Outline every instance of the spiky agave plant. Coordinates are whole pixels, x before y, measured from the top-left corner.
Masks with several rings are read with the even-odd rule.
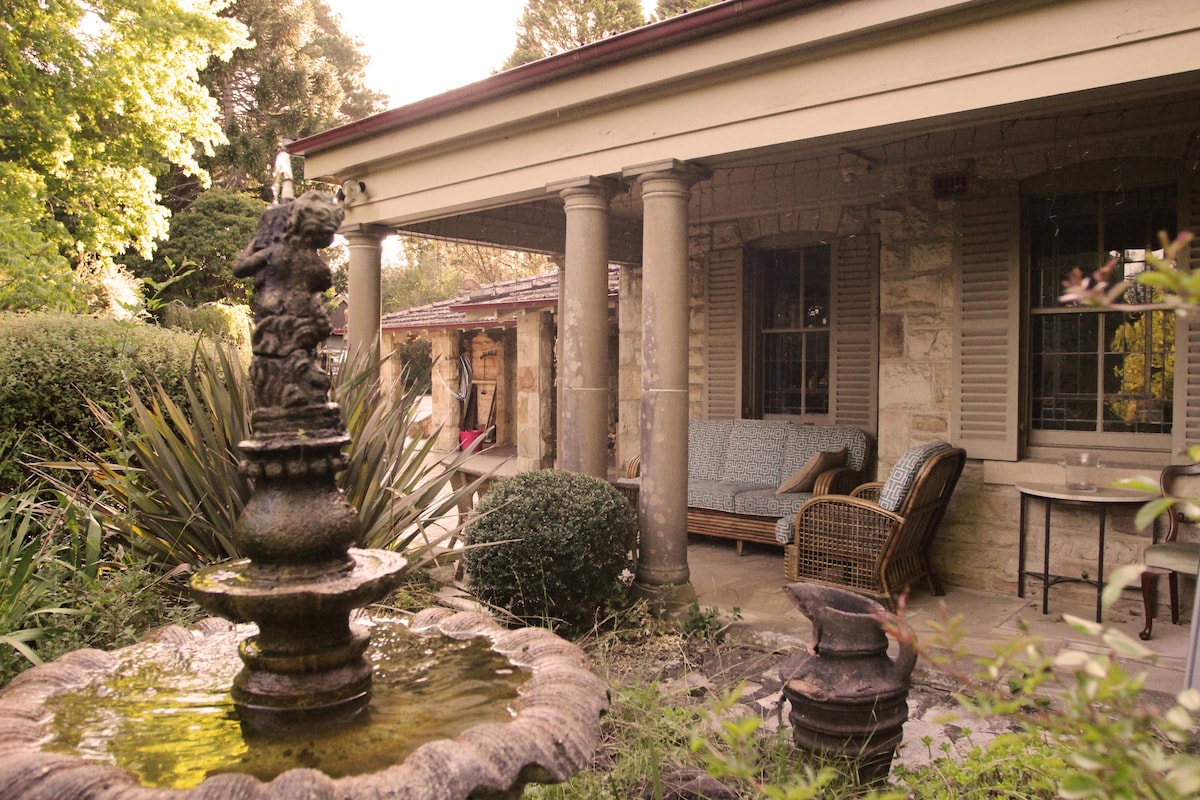
[[[145,391],[129,385],[131,431],[123,431],[112,417],[96,405],[93,411],[109,433],[111,458],[94,453],[70,465],[89,473],[91,486],[100,490],[76,501],[88,504],[109,530],[164,565],[196,567],[240,555],[234,540],[234,525],[251,492],[251,483],[238,472],[239,443],[250,437],[251,384],[245,366],[232,349],[215,345],[198,347],[194,375],[186,383],[187,406],[177,404],[159,385]],[[349,467],[338,476],[338,483],[359,513],[363,531],[361,546],[407,551],[418,568],[429,557],[440,540],[458,532],[457,509],[487,479],[487,475],[458,488],[451,487],[451,476],[471,454],[465,452],[441,459],[431,452],[435,437],[411,440],[406,435],[416,415],[419,395],[411,389],[393,393],[380,384],[374,351],[361,358],[351,358],[343,365],[333,390],[353,439],[348,449]]]

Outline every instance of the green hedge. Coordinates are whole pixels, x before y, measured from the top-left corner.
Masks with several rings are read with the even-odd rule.
[[[543,470],[523,473],[497,481],[478,503],[475,519],[467,526],[465,537],[469,548],[463,556],[470,587],[478,598],[532,624],[562,625],[571,631],[586,628],[624,601],[628,582],[632,580],[631,548],[636,530],[634,514],[627,500],[604,480],[567,471]]]
[[[128,404],[125,379],[143,385],[150,380],[159,380],[172,396],[184,399],[183,379],[190,369],[198,337],[193,334],[81,315],[33,313],[29,314],[0,314],[0,451],[10,450],[17,457],[0,460],[0,490],[8,491],[22,482],[29,472],[19,461],[63,458],[57,447],[76,452],[73,442],[99,452],[105,448],[105,440],[84,399],[89,398],[121,419]]]

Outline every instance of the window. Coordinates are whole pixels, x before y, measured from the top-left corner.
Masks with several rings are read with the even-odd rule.
[[[1176,190],[1172,187],[1097,192],[1057,197],[1029,204],[1029,277],[1030,295],[1028,400],[1031,444],[1087,445],[1100,443],[1157,446],[1151,436],[1171,434],[1175,344],[1174,315],[1165,311],[1121,311],[1059,303],[1064,278],[1076,267],[1086,275],[1114,258],[1113,282],[1125,277],[1131,284],[1125,295],[1125,303],[1146,303],[1155,299],[1147,289],[1132,282],[1146,266],[1145,253],[1159,242],[1159,230],[1174,234],[1176,227]],[[1113,435],[1133,435],[1122,441]]]
[[[772,250],[759,254],[759,297],[756,334],[758,339],[756,373],[759,377],[760,396],[756,399],[762,416],[780,415],[795,416],[828,414],[830,410],[831,250],[827,244],[789,250]]]

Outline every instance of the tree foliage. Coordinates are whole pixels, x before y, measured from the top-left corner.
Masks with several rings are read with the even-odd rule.
[[[147,254],[166,230],[167,210],[158,203],[156,179],[170,164],[202,183],[208,179],[198,157],[222,140],[214,101],[200,82],[199,73],[213,58],[226,59],[246,43],[243,27],[234,20],[219,18],[220,0],[8,0],[0,24],[0,199],[0,227],[9,246],[0,262],[0,290],[9,309],[47,303],[61,308],[75,305],[66,268],[109,260],[131,248]]]
[[[658,0],[654,14],[655,20],[661,21],[693,10],[715,4],[721,0]]]
[[[401,237],[403,264],[389,266],[383,270],[381,291],[382,305],[385,312],[393,312],[452,298],[461,290],[464,284],[474,282],[481,285],[541,274],[554,269],[542,255],[499,249],[471,243],[452,242],[412,237]]]
[[[360,43],[342,32],[339,18],[323,0],[234,0],[224,14],[246,25],[255,47],[238,51],[229,61],[211,64],[201,78],[218,102],[220,123],[228,140],[209,163],[216,184],[227,189],[258,192],[269,197],[274,157],[283,139],[306,136],[383,110],[383,96],[366,88],[365,69],[369,59],[360,52]],[[189,187],[180,185],[171,191],[185,202],[190,200]]]
[[[645,21],[639,0],[528,0],[518,27],[517,44],[502,69],[508,69],[586,45],[612,35],[642,26]]]
[[[193,308],[205,303],[221,301],[243,304],[249,303],[250,281],[233,277],[233,265],[237,255],[252,238],[266,203],[256,197],[215,187],[198,196],[192,204],[171,218],[168,238],[160,244],[153,261],[131,260],[130,267],[141,276],[163,286],[181,270],[187,272],[186,276],[164,287],[157,297],[162,302],[178,301]]]

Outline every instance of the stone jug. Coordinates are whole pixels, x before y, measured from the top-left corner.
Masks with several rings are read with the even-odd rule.
[[[903,621],[899,623],[908,635],[901,637],[899,656],[894,661],[888,654],[888,640],[882,627],[887,614],[879,603],[841,588],[794,582],[783,589],[814,626],[814,642],[810,651],[783,668],[784,694],[791,706],[789,717],[796,746],[823,757],[844,759],[850,764],[852,776],[862,783],[874,783],[886,778],[908,714],[907,701],[911,674],[916,662],[915,639]]]

